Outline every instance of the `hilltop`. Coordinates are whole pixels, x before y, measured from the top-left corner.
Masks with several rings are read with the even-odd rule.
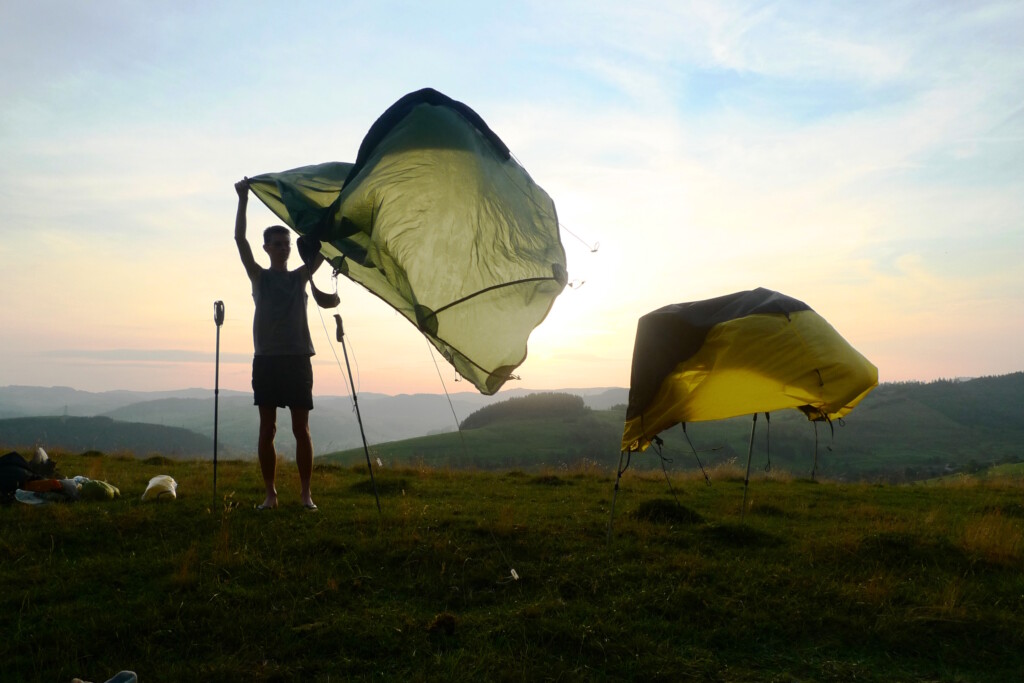
[[[112,453],[130,452],[142,455],[154,454],[181,459],[205,458],[212,454],[213,440],[189,430],[161,425],[114,421],[108,417],[28,417],[0,419],[0,447],[27,450],[36,445],[79,453],[89,451]]]
[[[761,419],[756,431],[752,463],[757,469],[778,468],[791,473],[840,480],[912,481],[1024,460],[1024,416],[1017,406],[1024,405],[1024,372],[965,381],[887,384],[878,387],[844,420],[834,424],[810,423],[797,411],[783,411]],[[394,466],[474,467],[479,468],[573,468],[584,464],[610,470],[618,461],[625,406],[600,411],[570,400],[562,402],[561,409],[543,394],[491,406],[469,416],[462,424],[480,427],[463,430],[462,434],[443,434],[372,445],[370,455]],[[664,432],[663,462],[654,448],[633,457],[632,465],[645,470],[665,465],[684,470],[730,464],[745,465],[749,446],[751,418],[689,424],[685,434],[680,427]],[[366,460],[361,448],[326,455],[323,460],[353,465]],[[501,408],[498,419],[492,417]]]

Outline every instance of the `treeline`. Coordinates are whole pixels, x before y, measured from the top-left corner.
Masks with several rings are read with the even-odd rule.
[[[47,449],[59,449],[71,452],[97,451],[109,453],[129,452],[139,456],[154,453],[176,458],[189,458],[202,457],[212,452],[212,440],[202,435],[180,428],[154,424],[122,422],[105,417],[31,417],[0,419],[0,448],[7,450],[27,450],[39,445]]]
[[[536,393],[493,404],[480,409],[471,414],[460,423],[460,429],[465,430],[480,428],[511,419],[564,418],[577,417],[586,414],[589,410],[580,396],[566,393]]]

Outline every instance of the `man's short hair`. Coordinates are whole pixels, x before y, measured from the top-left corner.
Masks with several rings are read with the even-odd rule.
[[[269,244],[273,236],[283,234],[287,236],[289,232],[288,228],[280,225],[274,225],[266,228],[263,233],[264,244]]]

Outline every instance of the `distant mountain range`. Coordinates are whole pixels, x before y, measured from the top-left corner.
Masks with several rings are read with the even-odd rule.
[[[819,453],[818,473],[838,479],[914,480],[1001,463],[1024,462],[1024,372],[996,377],[884,384],[875,389],[846,419],[833,425],[809,423],[798,411],[782,411],[758,423],[754,461],[760,468],[769,463],[793,473],[809,474]],[[474,393],[398,395],[360,394],[359,404],[368,441],[375,456],[395,464],[516,468],[574,466],[586,460],[610,469],[617,460],[628,390],[621,387],[538,392],[516,390],[489,397]],[[212,457],[214,399],[211,390],[192,389],[179,392],[84,392],[62,387],[49,388],[0,386],[0,449],[26,449],[35,445],[78,452],[88,450],[198,458]],[[736,460],[745,465],[750,433],[750,417],[690,424],[685,435],[680,428],[665,431],[662,455],[677,466],[696,467],[691,441],[705,467]],[[324,395],[316,398],[311,424],[317,454],[344,462],[365,460],[351,398]],[[580,395],[589,413],[506,420],[456,437],[457,425],[482,407],[535,393],[562,393]],[[220,392],[217,447],[222,458],[254,458],[258,416],[248,393]],[[288,411],[280,411],[278,445],[282,454],[291,455]],[[653,450],[633,457],[640,467],[661,466]]]
[[[142,454],[153,450],[153,444],[168,443],[180,457],[212,457],[215,401],[213,391],[205,389],[153,392],[116,391],[88,392],[65,387],[0,386],[0,446],[9,449],[39,446],[77,451],[96,450],[107,452],[130,449]],[[477,410],[490,404],[537,392],[515,388],[490,397],[475,393],[388,395],[373,393],[358,394],[359,407],[368,442],[377,443],[457,430],[458,423]],[[253,405],[251,393],[221,390],[217,402],[218,453],[226,458],[255,458],[258,412]],[[332,452],[362,445],[352,399],[347,396],[318,396],[309,419],[316,453]],[[618,388],[589,388],[561,390],[581,396],[590,408],[603,409],[626,402],[629,390]],[[286,409],[279,412],[278,452],[292,457],[294,448],[288,433],[290,418]],[[142,423],[164,428],[161,439],[144,438],[136,428],[124,432],[120,425]],[[69,421],[80,428],[77,434],[67,430],[68,421],[24,420],[43,417],[60,418],[107,418],[106,422],[91,425],[87,422]],[[189,431],[192,436],[180,435],[172,429]]]

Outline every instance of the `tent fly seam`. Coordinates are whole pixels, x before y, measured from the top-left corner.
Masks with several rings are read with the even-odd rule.
[[[554,277],[534,277],[493,285],[485,288],[466,296],[448,303],[432,312],[432,316],[436,318],[437,314],[488,292],[507,287],[534,282],[541,282],[550,281],[558,283],[558,279]]]

